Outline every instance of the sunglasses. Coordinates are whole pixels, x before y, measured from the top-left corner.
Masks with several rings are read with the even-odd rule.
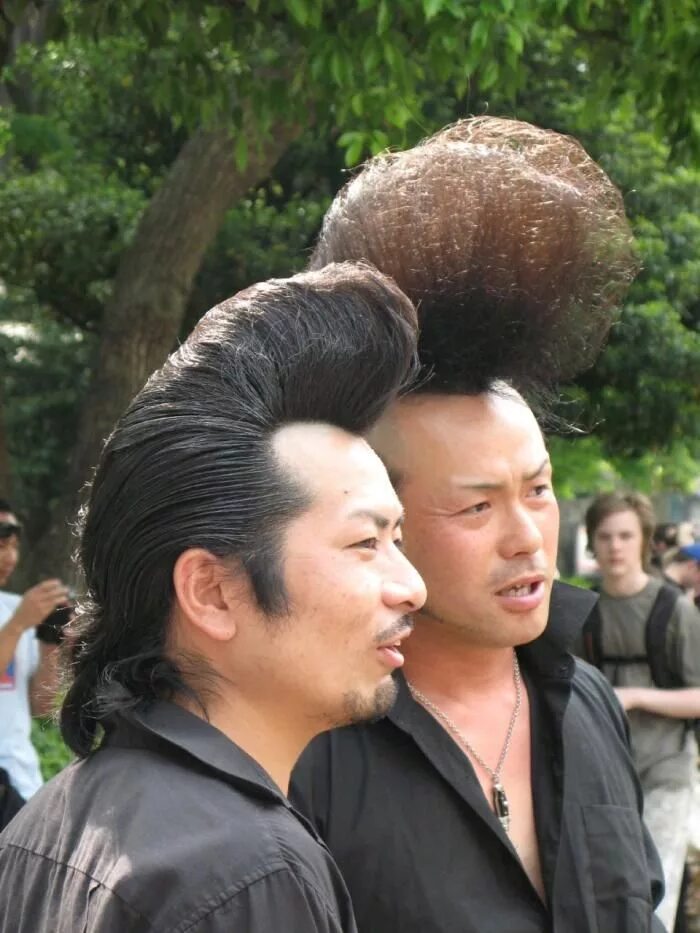
[[[0,540],[4,540],[14,535],[19,538],[22,530],[21,525],[11,522],[0,522]]]

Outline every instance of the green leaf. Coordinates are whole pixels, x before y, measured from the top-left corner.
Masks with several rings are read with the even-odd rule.
[[[444,4],[444,0],[423,0],[423,11],[427,22],[429,22],[439,14],[443,8]]]
[[[304,27],[308,25],[309,21],[309,8],[307,0],[285,0],[286,7],[298,24]]]
[[[522,33],[512,25],[508,24],[506,27],[506,34],[508,45],[519,55],[523,52],[524,44],[524,38]]]
[[[491,58],[480,73],[479,80],[480,89],[487,90],[495,85],[499,77],[499,65],[495,58]]]
[[[236,165],[239,171],[242,172],[246,169],[248,162],[249,155],[248,140],[243,132],[239,132],[236,136],[234,147],[234,156]]]
[[[476,50],[481,51],[484,49],[488,42],[490,30],[490,24],[488,20],[480,19],[474,22],[470,32],[470,43]]]
[[[352,134],[345,134],[353,137],[352,141],[347,145],[345,153],[345,164],[349,167],[356,165],[359,161],[365,148],[365,135],[359,132]]]
[[[382,35],[389,29],[391,22],[391,12],[389,4],[386,0],[380,0],[377,16],[377,34]]]

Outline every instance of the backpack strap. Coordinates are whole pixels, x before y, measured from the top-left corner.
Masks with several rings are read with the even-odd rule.
[[[582,635],[584,654],[585,659],[597,668],[602,669],[603,662],[602,633],[602,618],[600,614],[598,603],[596,603],[585,621],[582,631]]]
[[[674,588],[663,583],[648,615],[645,632],[646,654],[641,656],[628,656],[622,657],[605,655],[602,642],[602,631],[603,623],[598,604],[593,607],[582,629],[582,636],[585,659],[601,670],[606,662],[617,666],[635,663],[648,663],[655,687],[670,688],[684,686],[680,672],[669,668],[666,646],[667,631],[679,594]]]
[[[667,629],[680,594],[670,586],[663,584],[660,589],[650,611],[646,626],[646,645],[647,657],[653,682],[658,688],[674,688],[683,687],[684,683],[680,671],[675,670],[668,664],[667,647]]]

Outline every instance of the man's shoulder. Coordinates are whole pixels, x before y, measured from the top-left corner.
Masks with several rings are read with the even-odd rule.
[[[251,885],[259,887],[269,878],[269,888],[289,887],[289,877],[332,904],[331,858],[287,807],[247,792],[213,774],[205,774],[181,762],[164,761],[147,749],[104,748],[65,769],[34,796],[2,836],[3,846],[22,850],[41,875],[41,863],[72,871],[71,877],[86,877],[139,915],[159,918],[159,929],[176,929],[175,918],[193,915],[242,896]]]

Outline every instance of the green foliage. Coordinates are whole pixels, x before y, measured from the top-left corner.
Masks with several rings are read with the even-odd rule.
[[[39,755],[42,774],[45,780],[50,779],[69,763],[73,758],[72,752],[65,746],[55,723],[48,719],[40,720],[34,719],[32,727],[32,741]]]
[[[595,434],[581,437],[552,437],[548,439],[548,446],[554,469],[554,486],[559,499],[572,499],[622,487],[634,488],[651,495],[664,492],[677,491],[685,494],[695,488],[698,478],[698,461],[689,444],[680,442],[669,448],[644,452],[641,456],[611,456],[606,451],[603,437]],[[608,430],[614,437],[614,426]]]
[[[118,263],[143,208],[144,198],[140,191],[126,186],[89,163],[61,170],[48,167],[33,172],[22,170],[18,165],[0,181],[0,277],[9,289],[20,288],[24,297],[30,290],[37,305],[46,309],[56,320],[93,330],[97,329]],[[15,317],[14,302],[19,300],[12,294],[2,309],[5,315]]]
[[[587,106],[592,113],[631,92],[640,110],[671,134],[674,142],[698,148],[700,137],[700,86],[693,79],[700,53],[697,0],[636,0],[635,4],[603,3],[598,0],[538,0],[532,4],[508,0],[402,0],[240,0],[192,0],[182,5],[160,0],[66,0],[54,6],[50,32],[64,40],[76,36],[104,49],[106,62],[121,41],[131,45],[135,67],[120,80],[137,82],[155,113],[184,128],[227,122],[257,130],[239,145],[238,159],[242,163],[257,134],[269,132],[281,118],[307,123],[311,114],[323,132],[338,130],[350,162],[389,143],[405,145],[425,126],[425,109],[437,88],[460,99],[494,91],[509,99],[528,84],[524,58],[534,58],[543,32],[560,37],[587,76]],[[22,0],[4,6],[7,22],[19,21],[28,5]]]
[[[86,391],[94,341],[81,331],[55,322],[34,304],[34,295],[22,296],[14,289],[10,297],[0,302],[0,332],[0,361],[6,405],[5,415],[16,486],[13,496],[26,516],[30,540],[45,530],[50,508],[58,494],[61,479],[67,469],[74,443],[80,402]],[[12,312],[16,315],[23,297],[26,301],[24,323],[7,321],[6,305],[14,300]],[[46,575],[52,575],[53,568],[45,567]]]
[[[183,336],[189,332],[203,311],[253,282],[273,277],[287,277],[305,266],[312,243],[330,199],[316,191],[305,196],[296,191],[286,196],[279,182],[274,182],[244,198],[228,215],[222,231],[206,257],[189,302],[183,329]]]
[[[0,184],[0,277],[4,285],[0,320],[30,324],[30,330],[0,331],[0,365],[7,374],[8,418],[21,498],[41,515],[55,498],[72,442],[97,335],[117,265],[143,211],[193,127],[225,123],[232,129],[232,152],[240,168],[246,167],[265,133],[273,133],[280,121],[294,120],[308,129],[269,181],[233,209],[206,259],[187,307],[186,331],[204,309],[258,278],[287,274],[303,266],[323,211],[342,180],[341,162],[351,165],[388,145],[402,146],[467,112],[508,113],[578,135],[623,189],[644,267],[602,361],[571,390],[580,421],[594,436],[552,440],[560,489],[571,494],[628,479],[645,488],[687,488],[700,455],[700,347],[700,174],[696,163],[673,164],[674,150],[657,129],[665,120],[677,142],[696,139],[699,86],[688,63],[699,40],[694,1],[683,0],[670,16],[668,3],[606,4],[590,0],[542,0],[530,5],[507,0],[401,0],[240,0],[198,0],[178,5],[159,0],[62,0],[45,43],[21,46],[6,79],[31,87],[32,112],[0,111],[0,152],[7,168]],[[21,17],[25,4],[20,0],[4,16]],[[683,91],[669,96],[674,79]]]
[[[627,474],[636,463],[641,485],[648,474],[653,485],[666,482],[681,489],[687,486],[700,458],[700,239],[700,169],[696,166],[672,167],[669,146],[651,134],[633,107],[611,112],[603,129],[585,141],[624,193],[627,211],[635,233],[642,267],[618,325],[613,330],[609,345],[594,369],[578,381],[587,398],[584,420],[603,439],[606,456],[619,464],[625,461]]]

